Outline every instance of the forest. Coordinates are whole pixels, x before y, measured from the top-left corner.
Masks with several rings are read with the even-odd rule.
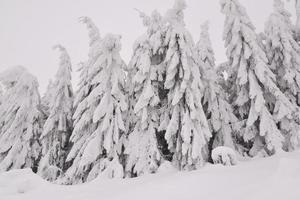
[[[78,67],[73,67],[67,49],[61,45],[54,45],[53,50],[60,52],[58,69],[55,77],[50,81],[46,92],[41,96],[37,79],[24,66],[16,66],[0,73],[0,172],[29,168],[47,181],[68,185],[89,182],[98,177],[119,178],[130,178],[156,173],[161,165],[168,162],[179,171],[201,170],[207,163],[220,163],[226,165],[237,165],[236,159],[272,156],[282,152],[292,152],[299,149],[300,145],[300,2],[296,0],[297,23],[293,24],[290,12],[286,9],[282,0],[274,0],[273,11],[266,21],[264,31],[258,34],[245,9],[237,0],[220,0],[220,6],[224,19],[223,41],[225,45],[227,61],[217,66],[209,32],[209,22],[202,23],[199,41],[195,42],[185,25],[184,14],[187,5],[184,0],[175,0],[173,6],[163,14],[155,10],[150,15],[138,10],[138,14],[145,28],[145,32],[136,41],[133,46],[133,54],[129,63],[125,62],[120,54],[121,46],[121,36],[116,34],[102,35],[90,17],[80,17],[80,22],[87,28],[89,39],[88,59],[79,64],[78,71],[80,78],[78,86],[72,85],[72,73]]]

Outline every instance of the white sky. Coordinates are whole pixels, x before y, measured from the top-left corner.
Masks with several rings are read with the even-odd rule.
[[[50,78],[53,78],[58,67],[58,53],[52,50],[52,46],[59,43],[65,46],[69,52],[72,60],[74,73],[73,76],[75,83],[78,75],[76,71],[78,63],[87,59],[88,45],[88,36],[85,26],[77,22],[80,16],[87,16],[91,17],[98,27],[102,36],[107,33],[122,34],[122,55],[125,61],[129,62],[132,52],[132,46],[134,42],[145,30],[139,17],[134,8],[137,8],[149,14],[155,9],[159,10],[162,14],[173,5],[173,0],[0,0],[0,71],[16,65],[23,65],[32,73],[37,76],[40,84],[40,90],[44,91]],[[220,11],[219,0],[186,0],[188,5],[185,14],[185,19],[187,27],[192,34],[196,42],[199,38],[200,24],[207,20],[210,20],[210,32],[218,64],[226,60],[224,46],[222,39],[222,35],[224,18]],[[258,33],[263,31],[264,24],[272,10],[273,0],[239,0],[246,8],[250,17],[257,28]],[[286,4],[287,8],[294,14],[294,4],[291,2]]]

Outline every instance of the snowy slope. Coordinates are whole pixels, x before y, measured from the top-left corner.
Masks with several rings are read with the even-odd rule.
[[[18,170],[0,174],[0,200],[47,200],[51,199],[60,200],[94,200],[98,199],[111,200],[197,200],[201,199],[210,200],[277,200],[287,199],[288,200],[300,200],[300,152],[294,153],[286,153],[274,157],[243,162],[236,166],[232,167],[225,167],[218,165],[210,165],[200,170],[191,172],[178,172],[170,170],[163,170],[159,174],[146,176],[134,179],[118,180],[96,180],[90,183],[76,186],[61,186],[48,183],[44,181],[29,170]]]

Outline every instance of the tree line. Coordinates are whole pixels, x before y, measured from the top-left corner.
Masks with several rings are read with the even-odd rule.
[[[135,41],[131,61],[127,65],[120,55],[121,45],[121,35],[109,34],[102,37],[99,30],[89,17],[81,17],[79,21],[87,26],[89,37],[89,45],[88,60],[81,63],[79,68],[80,78],[77,92],[73,92],[71,59],[66,49],[61,45],[53,47],[60,52],[59,67],[53,82],[49,83],[46,93],[40,98],[37,79],[23,67],[19,66],[10,69],[0,74],[0,171],[27,168],[31,168],[45,179],[66,184],[75,184],[89,181],[99,177],[121,178],[134,177],[156,172],[163,163],[170,162],[179,170],[198,170],[211,160],[212,150],[219,146],[230,147],[241,156],[248,157],[273,155],[281,151],[292,151],[298,148],[300,143],[300,120],[299,116],[300,96],[300,52],[298,28],[291,21],[291,14],[285,9],[282,0],[274,0],[273,11],[267,21],[263,33],[257,33],[244,7],[236,0],[224,0],[220,1],[221,11],[225,17],[223,38],[226,49],[227,61],[217,67],[209,34],[209,22],[204,23],[201,27],[200,39],[196,44],[184,23],[184,12],[186,5],[185,0],[175,0],[173,7],[162,16],[157,10],[148,15],[138,11],[146,30],[144,34]]]

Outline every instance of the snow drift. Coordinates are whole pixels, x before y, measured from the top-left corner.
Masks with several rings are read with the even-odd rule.
[[[162,171],[155,175],[150,175],[132,179],[97,179],[92,182],[80,185],[72,186],[61,186],[48,183],[43,180],[29,170],[16,170],[0,174],[0,194],[1,200],[38,200],[42,198],[45,200],[49,199],[66,200],[92,200],[96,199],[115,200],[164,200],[168,199],[177,200],[194,200],[198,199],[213,200],[267,200],[265,199],[280,200],[284,199],[293,200],[300,200],[300,192],[298,188],[300,184],[300,152],[294,153],[286,153],[268,158],[261,159],[259,158],[251,161],[241,162],[237,166],[227,167],[220,165],[208,165],[201,170],[190,172],[177,172],[170,168],[165,167]]]

